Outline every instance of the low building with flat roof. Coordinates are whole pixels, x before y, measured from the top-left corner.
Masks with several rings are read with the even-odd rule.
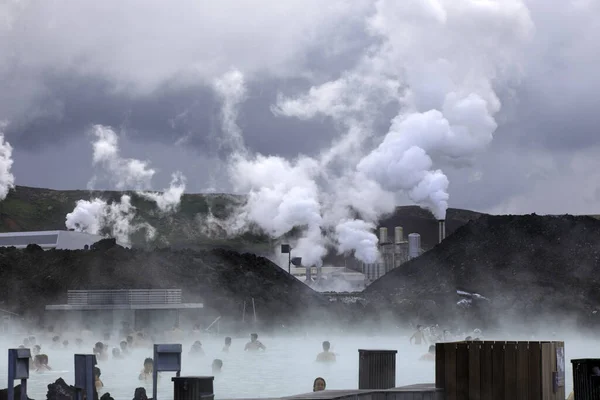
[[[24,248],[31,244],[36,244],[44,249],[77,250],[84,249],[86,245],[89,247],[93,244],[105,238],[104,236],[90,234],[82,232],[63,230],[56,230],[52,231],[9,232],[4,233],[0,233],[0,247],[9,247]]]
[[[49,314],[49,320],[56,321],[66,318],[73,322],[78,320],[84,324],[96,325],[100,324],[109,329],[113,328],[118,321],[133,321],[134,329],[139,330],[150,327],[159,328],[169,328],[179,324],[180,313],[183,313],[196,319],[204,307],[203,303],[188,303],[182,302],[182,289],[122,289],[118,290],[67,290],[67,304],[46,305],[45,309]]]

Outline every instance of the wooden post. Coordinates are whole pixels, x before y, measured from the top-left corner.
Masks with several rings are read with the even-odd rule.
[[[508,342],[505,344],[504,355],[504,365],[505,387],[504,391],[506,398],[515,399],[517,398],[517,375],[518,371],[517,366],[517,356],[518,348],[516,342]]]
[[[471,400],[486,400],[482,397],[481,392],[481,346],[480,342],[470,342],[468,347],[469,347],[468,361],[469,363],[468,367],[469,369],[469,397],[467,397]]]
[[[517,390],[517,395],[516,400],[529,400],[528,387],[530,381],[529,376],[530,371],[529,368],[529,344],[526,342],[517,342],[517,376],[516,380]]]

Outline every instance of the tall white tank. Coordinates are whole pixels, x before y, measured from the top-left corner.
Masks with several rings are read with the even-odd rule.
[[[404,241],[403,230],[404,229],[400,226],[396,226],[394,232],[394,241],[396,244],[401,243]]]
[[[408,247],[409,259],[417,258],[420,254],[421,244],[421,239],[420,234],[416,233],[412,233],[408,235]]]
[[[380,245],[388,242],[387,228],[386,227],[382,227],[378,230],[380,231],[379,242]]]

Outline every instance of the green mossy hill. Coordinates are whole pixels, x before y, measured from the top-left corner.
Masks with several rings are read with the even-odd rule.
[[[146,242],[143,230],[133,235],[132,242],[135,247],[149,248],[160,247],[205,249],[222,248],[265,255],[270,254],[276,242],[258,231],[235,237],[228,237],[217,228],[208,235],[206,217],[210,214],[216,218],[225,219],[244,201],[243,196],[224,194],[184,194],[180,206],[176,212],[167,215],[158,211],[154,203],[144,199],[131,192],[70,190],[55,190],[17,186],[0,205],[0,232],[65,229],[65,216],[74,209],[77,201],[81,199],[88,200],[97,197],[109,202],[118,201],[123,194],[129,194],[137,210],[135,222],[148,222],[158,231],[154,241]],[[421,233],[423,249],[428,249],[434,246],[438,240],[437,222],[431,213],[416,206],[397,207],[396,212],[382,219],[379,226],[387,226],[391,236],[395,226],[403,226],[405,235],[414,232]],[[446,224],[448,235],[471,219],[475,219],[482,214],[466,210],[448,209]],[[332,254],[327,261],[334,262],[342,261]]]
[[[225,232],[214,231],[207,237],[205,219],[210,214],[216,218],[226,219],[234,209],[243,201],[243,197],[225,194],[185,194],[177,211],[169,214],[161,213],[152,202],[138,196],[133,192],[99,191],[67,190],[55,190],[17,186],[15,190],[11,190],[6,199],[0,203],[0,232],[47,230],[65,230],[65,216],[74,210],[78,199],[89,200],[97,197],[109,202],[118,201],[124,193],[130,195],[133,206],[137,208],[134,222],[147,222],[157,230],[157,235],[150,243],[146,240],[144,231],[140,231],[132,236],[132,244],[137,247],[150,248],[168,246],[175,248],[193,247],[197,249],[226,248],[263,254],[267,253],[273,248],[268,237],[259,233],[249,233],[233,238],[226,237]]]

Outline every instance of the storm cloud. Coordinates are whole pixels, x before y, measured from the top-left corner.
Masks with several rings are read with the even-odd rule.
[[[242,72],[247,82],[246,100],[240,105],[237,121],[248,151],[291,159],[299,155],[318,156],[348,129],[340,119],[319,112],[311,118],[290,118],[273,111],[280,98],[300,98],[311,90],[357,70],[379,45],[381,38],[372,34],[375,11],[390,2],[357,0],[223,1],[206,6],[203,2],[122,1],[118,5],[88,1],[41,2],[9,0],[0,6],[0,120],[5,121],[4,135],[13,148],[15,184],[59,188],[84,188],[93,174],[91,126],[99,124],[113,127],[120,135],[120,151],[127,157],[150,160],[156,171],[153,190],[168,187],[172,171],[180,171],[188,178],[187,191],[232,190],[223,167],[228,155],[221,145],[221,101],[213,89],[213,82],[234,68]],[[550,3],[539,0],[484,2],[506,9],[523,7],[532,24],[531,35],[517,61],[497,66],[492,84],[502,106],[495,118],[498,127],[485,151],[462,163],[434,157],[434,167],[443,169],[449,179],[449,206],[496,212],[596,213],[600,202],[599,117],[600,76],[594,72],[600,61],[595,42],[600,33],[598,2],[581,0]],[[505,61],[503,51],[513,51],[511,26],[486,25],[497,20],[474,19],[467,29],[474,46],[497,47],[496,60]],[[450,6],[466,12],[473,1],[421,0],[423,15],[394,15],[398,8],[390,8],[389,21],[401,23],[433,14],[442,19]],[[397,112],[396,106],[376,104],[371,134],[362,144],[365,154],[379,145]],[[366,99],[365,108],[371,104],[368,92],[373,86],[353,86],[346,96]],[[431,35],[432,48],[442,39]],[[444,83],[432,81],[432,91]],[[484,28],[499,33],[487,36]],[[410,201],[399,194],[398,201]]]

